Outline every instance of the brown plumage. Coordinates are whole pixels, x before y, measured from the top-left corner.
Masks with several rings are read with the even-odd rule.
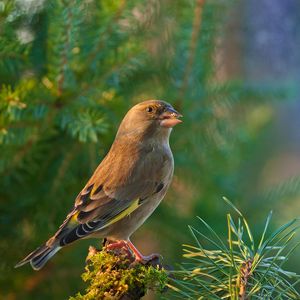
[[[151,214],[165,195],[172,179],[174,166],[173,157],[169,144],[169,137],[172,127],[181,122],[178,118],[181,116],[171,105],[163,101],[151,100],[137,104],[129,110],[121,123],[111,149],[99,165],[90,179],[75,200],[74,207],[56,233],[45,244],[34,251],[15,266],[17,267],[29,262],[34,269],[39,270],[60,249],[78,239],[92,237],[107,238],[112,241],[116,241],[116,246],[121,240],[133,251],[137,259],[145,259],[129,241],[131,235]]]

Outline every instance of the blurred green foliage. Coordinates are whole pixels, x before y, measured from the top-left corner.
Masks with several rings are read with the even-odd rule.
[[[81,289],[80,277],[90,241],[82,241],[62,251],[40,272],[34,272],[28,267],[14,270],[14,264],[54,233],[72,205],[74,199],[109,148],[122,116],[134,103],[151,98],[162,99],[172,103],[184,116],[184,123],[174,129],[171,139],[176,168],[173,184],[164,202],[135,236],[144,249],[160,251],[168,263],[179,262],[181,255],[180,244],[190,239],[186,225],[193,216],[200,215],[213,224],[217,232],[225,234],[226,225],[223,221],[224,207],[221,196],[225,195],[231,199],[244,199],[238,204],[256,223],[254,230],[263,228],[263,222],[258,222],[264,211],[264,204],[275,207],[278,202],[264,201],[269,199],[269,195],[258,196],[256,173],[262,160],[268,155],[264,141],[274,113],[274,99],[282,99],[283,92],[274,87],[253,87],[245,81],[216,81],[218,69],[215,57],[219,50],[217,42],[222,36],[227,16],[228,1],[173,0],[140,0],[48,1],[36,0],[26,1],[0,1],[0,79],[1,83],[0,102],[0,229],[1,233],[0,296],[6,299],[64,299]],[[299,268],[299,260],[293,264]],[[296,193],[293,183],[292,190]]]

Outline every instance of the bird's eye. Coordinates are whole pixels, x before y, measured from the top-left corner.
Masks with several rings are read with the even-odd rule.
[[[154,109],[150,106],[146,108],[147,113],[148,112],[152,112],[153,110]]]

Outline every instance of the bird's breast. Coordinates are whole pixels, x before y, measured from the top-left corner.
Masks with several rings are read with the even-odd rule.
[[[139,207],[129,215],[110,227],[109,237],[115,239],[127,239],[135,230],[141,226],[144,222],[153,212],[159,204],[165,195],[171,182],[174,166],[172,153],[168,144],[164,145],[157,145],[154,144],[150,145],[146,145],[141,149],[138,161],[133,171],[131,180],[132,180],[134,192],[139,200]]]
[[[149,176],[155,178],[159,177],[162,181],[166,177],[168,177],[173,174],[174,164],[173,156],[170,147],[168,143],[158,144],[154,144],[146,145],[144,152],[141,156],[141,160],[142,164],[141,165],[143,169],[142,172],[149,178]]]

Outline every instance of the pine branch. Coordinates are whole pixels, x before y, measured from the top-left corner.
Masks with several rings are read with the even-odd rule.
[[[205,4],[205,0],[197,0],[196,5],[194,11],[194,17],[191,37],[189,50],[189,54],[186,66],[183,77],[183,82],[181,88],[179,92],[179,98],[177,101],[177,107],[181,107],[182,103],[181,103],[187,89],[189,85],[188,84],[190,74],[193,67],[193,65],[195,57],[197,44],[199,38],[201,26],[202,16],[203,7]]]
[[[272,214],[270,212],[258,245],[256,246],[250,227],[243,215],[226,199],[227,203],[233,208],[238,215],[238,220],[234,221],[230,214],[227,215],[228,223],[228,247],[214,230],[203,220],[199,218],[209,234],[190,226],[191,232],[198,246],[184,245],[184,257],[188,259],[182,266],[182,270],[173,272],[176,278],[169,287],[175,292],[174,296],[185,295],[187,299],[238,299],[242,300],[251,299],[299,299],[300,295],[296,288],[300,281],[300,274],[285,270],[283,266],[300,243],[293,243],[295,233],[300,227],[297,218],[284,225],[267,237],[266,233],[269,226]],[[208,246],[204,248],[204,244]]]
[[[113,29],[113,25],[118,21],[122,14],[122,13],[126,7],[126,0],[121,0],[118,8],[116,11],[116,13],[112,16],[111,20],[106,29],[102,34],[98,40],[98,41],[94,48],[91,52],[86,61],[86,66],[90,66],[90,65],[94,60],[98,53],[101,52],[103,47],[104,47],[106,39],[102,38],[105,36],[106,38],[111,35]]]
[[[66,11],[65,21],[64,28],[65,32],[63,44],[63,48],[61,54],[61,68],[58,75],[57,80],[57,94],[59,98],[62,95],[64,82],[65,80],[65,74],[68,63],[68,57],[70,50],[70,46],[72,23],[73,14],[72,13],[71,4],[67,2],[63,1],[64,8]]]

